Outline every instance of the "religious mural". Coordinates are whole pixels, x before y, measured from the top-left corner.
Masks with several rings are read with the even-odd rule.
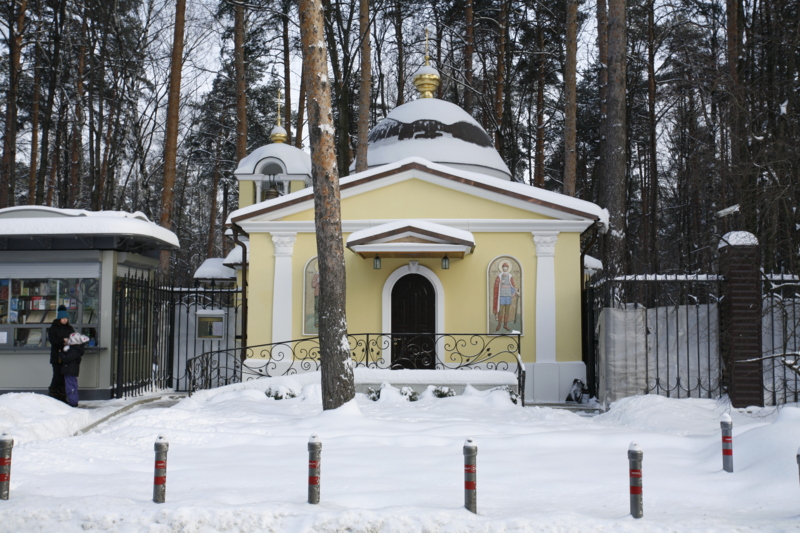
[[[487,274],[488,304],[488,333],[504,333],[517,332],[522,333],[522,325],[523,321],[521,296],[522,292],[522,274],[519,262],[510,256],[501,256],[496,258],[490,263]]]
[[[304,286],[303,335],[318,335],[318,330],[319,284],[319,277],[318,258],[314,257],[306,264],[304,276]]]

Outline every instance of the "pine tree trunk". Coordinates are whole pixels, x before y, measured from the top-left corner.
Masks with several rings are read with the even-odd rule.
[[[236,137],[236,155],[237,163],[247,155],[247,108],[245,68],[244,59],[244,47],[245,27],[244,6],[240,3],[235,3],[234,51],[236,84],[236,108],[237,114]]]
[[[341,228],[340,200],[333,123],[331,112],[331,88],[327,74],[328,66],[323,23],[323,10],[320,0],[299,0],[301,38],[304,57],[308,97],[309,128],[311,143],[312,169],[314,181],[315,221],[320,280],[319,334],[322,380],[323,409],[334,409],[353,399],[355,395],[353,367],[348,346],[345,307],[346,298],[345,266]]]
[[[304,115],[306,96],[306,87],[305,64],[304,60],[301,69],[301,74],[299,92],[298,103],[297,126],[297,130],[295,138],[295,147],[302,148],[303,144],[302,142],[303,138]]]
[[[285,128],[287,136],[286,144],[291,144],[292,140],[291,131],[292,131],[291,118],[291,76],[290,65],[291,61],[290,52],[289,18],[288,14],[284,14],[282,18],[283,54],[284,78],[284,108],[283,127]]]
[[[495,147],[498,152],[503,153],[503,111],[506,61],[506,43],[508,23],[508,0],[502,0],[499,24],[497,66],[495,84],[494,107],[495,133]]]
[[[577,0],[567,0],[566,21],[566,51],[564,81],[565,103],[565,122],[564,131],[565,153],[564,176],[564,194],[575,197],[576,169],[577,158],[576,147],[576,126],[577,104],[576,81],[577,55]]]
[[[36,194],[39,139],[39,116],[40,86],[41,82],[38,67],[38,51],[39,45],[38,41],[36,46],[37,50],[35,64],[34,82],[32,99],[31,148],[28,190],[28,205],[34,205],[36,201]]]
[[[162,195],[160,225],[168,230],[172,230],[174,191],[176,176],[178,131],[183,48],[185,16],[185,0],[176,0],[175,22],[171,60],[165,137],[164,160],[164,171],[162,187]],[[170,258],[170,250],[162,250],[160,256],[160,272],[166,276],[169,272]]]
[[[471,115],[474,107],[473,72],[474,40],[474,23],[473,0],[466,0],[465,19],[465,79],[464,108]]]
[[[604,267],[607,274],[614,276],[625,273],[626,219],[626,136],[627,132],[626,113],[626,0],[609,0],[608,21],[608,111],[606,134],[605,170],[602,205],[610,212],[610,230],[606,235],[606,243],[604,251]]]
[[[369,24],[369,0],[360,0],[359,8],[359,24],[361,44],[361,73],[359,95],[358,126],[356,161],[356,172],[366,171],[368,167],[368,141],[371,91],[371,50]]]
[[[656,43],[655,38],[655,22],[654,18],[655,0],[650,0],[648,7],[648,131],[649,135],[648,152],[648,167],[646,187],[642,192],[643,244],[643,249],[647,267],[650,273],[657,273],[657,252],[656,248],[658,183],[658,164],[657,141],[655,62]]]
[[[403,33],[402,0],[395,0],[394,7],[394,20],[393,18],[397,51],[397,101],[396,106],[399,107],[405,103],[404,95],[405,81],[405,54],[404,54]]]
[[[18,2],[10,1],[6,7],[7,15],[7,28],[8,34],[7,43],[9,50],[9,75],[7,95],[6,115],[2,161],[0,165],[0,175],[8,180],[5,185],[0,186],[0,208],[15,205],[16,164],[17,125],[17,97],[19,86],[22,38],[27,0],[22,0],[17,11],[15,7]]]
[[[70,164],[70,178],[68,196],[68,206],[72,208],[77,207],[81,187],[80,178],[80,169],[82,142],[82,136],[84,119],[83,104],[83,94],[84,84],[83,80],[85,67],[85,39],[87,30],[86,17],[85,10],[82,24],[80,37],[81,41],[78,52],[78,66],[76,83],[75,112],[73,119]]]
[[[537,60],[537,64],[536,123],[535,163],[534,166],[534,186],[543,188],[545,184],[544,167],[544,97],[545,75],[545,62],[544,53],[545,49],[543,11],[543,6],[537,6],[537,42],[539,54]]]
[[[37,177],[36,204],[41,205],[45,198],[45,181],[48,174],[48,167],[50,156],[49,149],[50,135],[52,127],[52,116],[55,103],[55,95],[58,89],[57,85],[60,77],[60,58],[63,21],[65,17],[66,0],[60,0],[58,6],[53,12],[54,17],[51,36],[52,40],[52,54],[49,67],[49,75],[48,94],[42,119],[43,124],[40,163]]]
[[[599,67],[597,83],[600,115],[598,152],[600,156],[593,167],[594,181],[597,197],[601,196],[597,186],[604,180],[605,173],[604,169],[605,159],[606,130],[607,116],[607,96],[608,74],[608,17],[606,0],[597,0],[596,10],[597,28],[597,42]]]

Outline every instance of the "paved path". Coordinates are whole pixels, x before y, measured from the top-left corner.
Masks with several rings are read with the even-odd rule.
[[[92,430],[113,418],[117,418],[131,413],[132,412],[144,409],[163,408],[168,408],[177,403],[187,395],[176,393],[170,393],[159,396],[141,399],[125,406],[98,420],[76,432],[73,436],[84,434]]]

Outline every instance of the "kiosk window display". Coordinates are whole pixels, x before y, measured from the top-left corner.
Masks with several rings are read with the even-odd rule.
[[[90,345],[96,345],[97,331],[99,320],[99,278],[68,278],[18,279],[0,279],[0,325],[5,326],[0,333],[0,346],[20,348],[40,348],[49,346],[46,336],[47,329],[56,318],[58,306],[63,304],[68,310],[70,322],[76,330],[90,337]]]

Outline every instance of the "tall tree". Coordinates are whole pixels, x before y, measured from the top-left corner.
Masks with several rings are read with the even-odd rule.
[[[185,16],[185,0],[176,0],[174,32],[170,68],[169,88],[167,108],[167,118],[165,136],[163,181],[162,186],[162,200],[160,222],[161,226],[167,229],[172,229],[172,221],[175,182],[177,171],[177,159],[178,129],[180,102]],[[163,250],[160,255],[160,271],[165,275],[169,273],[170,259],[170,250]]]
[[[465,49],[464,53],[465,67],[464,109],[471,115],[473,111],[474,101],[473,59],[474,53],[474,13],[473,0],[466,0],[465,13]],[[441,64],[436,66],[441,68]]]
[[[236,131],[236,156],[237,162],[247,156],[247,111],[246,78],[244,55],[245,27],[245,20],[244,5],[240,2],[236,2],[234,9],[235,26],[234,27],[234,56],[236,85],[236,108],[237,112]]]
[[[4,132],[2,161],[0,165],[0,177],[6,183],[0,184],[0,207],[15,205],[16,159],[17,129],[17,95],[19,87],[22,42],[27,4],[27,0],[12,0],[7,3],[5,9],[7,29],[7,44],[9,51],[9,75],[7,96],[5,128]]]
[[[564,137],[564,194],[575,196],[577,154],[576,149],[576,138],[577,96],[576,73],[577,66],[578,0],[567,0],[566,39],[566,57],[564,73],[565,114]]]
[[[331,100],[331,88],[327,77],[328,63],[323,23],[323,8],[321,0],[299,0],[301,38],[308,98],[308,116],[314,186],[315,222],[320,281],[319,330],[322,383],[323,409],[334,409],[353,399],[355,395],[353,367],[349,349],[345,308],[346,298],[345,266],[341,228],[340,200]]]
[[[611,230],[607,233],[604,251],[604,265],[606,272],[613,276],[624,272],[626,263],[626,171],[627,167],[626,72],[627,51],[626,28],[626,0],[608,0],[608,112],[606,122],[606,142],[604,158],[603,195],[602,205],[609,210]]]
[[[371,93],[371,61],[369,0],[359,0],[359,25],[361,45],[361,69],[359,96],[358,123],[358,131],[356,151],[356,172],[367,170],[368,166],[368,158],[367,160]]]

